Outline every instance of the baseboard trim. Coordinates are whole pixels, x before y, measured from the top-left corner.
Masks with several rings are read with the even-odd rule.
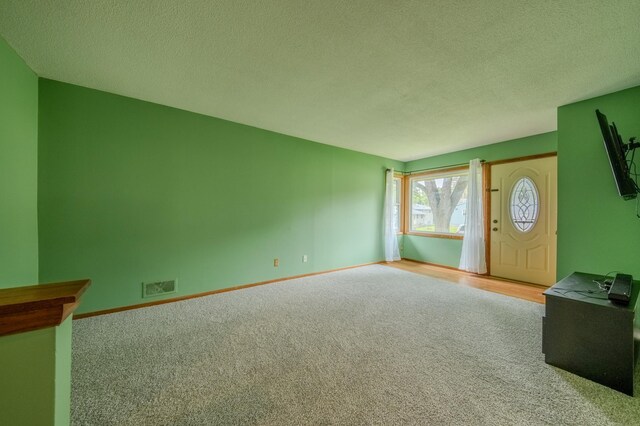
[[[137,304],[79,314],[73,316],[74,320],[120,312],[130,310],[139,309],[164,304],[197,298],[217,294],[238,290],[295,279],[318,275],[372,265],[386,263],[383,261],[379,261],[328,270],[298,275],[263,281],[235,286],[199,293]]]
[[[403,257],[402,260],[404,260],[419,263],[428,265],[447,269],[457,271],[463,273],[475,275],[482,275],[480,274],[470,273],[466,271],[464,271],[458,268],[446,265],[445,265],[429,262]]]
[[[492,278],[497,278],[493,277],[487,273],[482,273],[482,274],[470,272],[454,267],[435,263],[418,260],[407,258],[403,258],[401,259],[414,262],[424,264],[431,266],[443,268],[474,276]]]

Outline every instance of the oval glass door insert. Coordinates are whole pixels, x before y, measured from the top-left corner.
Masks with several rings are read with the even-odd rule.
[[[539,214],[539,193],[535,184],[529,177],[521,177],[514,185],[510,197],[510,218],[513,225],[518,231],[525,233],[531,231],[537,221]]]

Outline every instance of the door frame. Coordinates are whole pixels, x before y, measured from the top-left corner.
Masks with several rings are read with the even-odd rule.
[[[482,169],[483,177],[483,201],[485,236],[485,259],[487,272],[481,275],[491,276],[491,269],[490,271],[491,259],[491,218],[491,167],[495,165],[523,161],[532,160],[556,156],[557,158],[557,151],[550,152],[507,159],[485,162]]]

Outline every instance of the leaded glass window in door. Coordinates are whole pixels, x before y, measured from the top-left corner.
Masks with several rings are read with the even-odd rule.
[[[512,189],[510,197],[510,218],[513,225],[517,230],[524,233],[528,232],[534,227],[539,215],[539,194],[535,184],[530,178],[525,176],[516,181]]]

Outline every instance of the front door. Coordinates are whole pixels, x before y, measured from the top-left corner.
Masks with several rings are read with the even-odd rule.
[[[491,165],[490,258],[490,272],[492,276],[545,285],[553,285],[556,280],[557,180],[557,156]]]

